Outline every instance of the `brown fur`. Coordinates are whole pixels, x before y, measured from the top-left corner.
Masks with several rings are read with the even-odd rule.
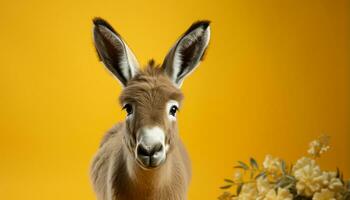
[[[176,121],[169,122],[165,110],[166,102],[170,100],[176,100],[180,103],[183,97],[181,92],[170,80],[164,73],[162,68],[155,67],[153,60],[145,70],[139,71],[136,76],[129,80],[120,97],[120,104],[132,102],[136,106],[133,123],[126,121],[117,125],[110,130],[103,139],[100,147],[93,161],[91,169],[91,179],[99,200],[181,200],[186,199],[187,189],[191,175],[189,158],[181,141],[178,135]],[[136,137],[136,133],[139,128],[145,126],[156,126],[162,127],[166,134],[166,143],[170,146],[165,163],[157,168],[149,170],[144,169],[136,163],[134,152]]]

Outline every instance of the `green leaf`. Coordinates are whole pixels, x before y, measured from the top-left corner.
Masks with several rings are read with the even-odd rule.
[[[242,189],[243,183],[241,183],[237,186],[236,195],[238,196],[240,193]]]
[[[227,189],[233,186],[231,185],[224,185],[226,186],[221,186],[220,189]]]
[[[294,178],[296,177],[294,177],[290,175],[286,175],[285,177],[293,181],[297,180]]]
[[[287,178],[282,178],[279,180],[278,181],[275,187],[276,188],[283,188],[293,183],[293,181]]]
[[[340,178],[340,170],[337,166],[336,174],[336,178]]]
[[[287,174],[286,169],[286,164],[284,160],[282,160],[281,163],[281,167],[283,175],[286,175]]]
[[[248,170],[249,169],[248,165],[241,161],[238,161],[239,164],[243,169]]]
[[[224,179],[224,181],[230,183],[234,183],[234,181],[230,179]]]
[[[266,177],[266,172],[262,172],[260,173],[255,176],[255,180],[256,180],[261,177],[265,177],[264,178]]]
[[[259,168],[258,164],[254,158],[250,158],[250,164],[252,168],[259,169]]]

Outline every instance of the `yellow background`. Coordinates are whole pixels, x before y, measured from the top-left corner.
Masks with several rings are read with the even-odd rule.
[[[122,88],[98,61],[92,42],[92,17],[99,16],[105,18],[120,32],[143,64],[153,57],[159,63],[180,34],[184,32],[193,21],[200,19],[210,19],[212,23],[212,39],[205,61],[184,83],[185,102],[179,117],[180,133],[191,155],[193,166],[193,176],[188,199],[215,199],[222,192],[217,188],[223,184],[222,179],[231,175],[236,160],[246,161],[251,155],[261,162],[267,153],[293,161],[305,154],[309,141],[324,133],[332,137],[332,149],[319,162],[324,169],[333,169],[337,166],[344,170],[346,177],[350,176],[350,29],[349,1],[312,0],[268,1],[239,0],[219,1],[188,0],[166,1],[76,1],[66,0],[44,1],[34,0],[2,1],[0,11],[0,61],[1,65],[0,72],[0,198],[5,200],[20,199],[66,200],[75,199],[94,199],[88,176],[89,164],[103,134],[115,123],[124,119],[124,114],[116,101]]]

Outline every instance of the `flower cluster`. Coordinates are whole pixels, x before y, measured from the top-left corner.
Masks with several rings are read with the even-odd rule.
[[[325,135],[324,135],[319,138],[313,141],[309,144],[309,148],[308,153],[315,158],[322,156],[320,155],[328,151],[330,147],[329,145],[329,141],[330,137]]]
[[[232,179],[225,179],[226,185],[221,187],[224,191],[218,200],[350,200],[350,181],[344,181],[343,176],[338,168],[336,172],[328,171],[322,171],[317,163],[315,159],[325,152],[329,150],[329,136],[323,136],[310,143],[310,147],[308,151],[309,156],[300,158],[294,165],[287,165],[284,160],[267,154],[260,168],[255,159],[251,158],[249,164],[239,161],[237,166],[235,166],[236,170]]]

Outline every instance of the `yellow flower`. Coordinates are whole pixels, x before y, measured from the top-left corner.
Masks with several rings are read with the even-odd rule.
[[[324,173],[326,177],[327,175],[327,180],[324,184],[324,187],[326,187],[330,190],[336,193],[337,193],[341,192],[344,188],[343,184],[340,179],[336,177],[336,173],[334,172],[323,172],[323,175]]]
[[[331,191],[327,189],[323,189],[319,192],[315,193],[315,194],[312,199],[313,200],[336,200],[335,195],[334,197],[334,192]]]
[[[316,192],[320,191],[323,185],[327,182],[328,176],[322,173],[319,166],[316,164],[315,160],[313,160],[309,158],[304,157],[300,159],[299,159],[293,168],[293,174],[295,177],[297,181],[296,187],[298,194],[310,197]]]
[[[261,177],[259,178],[258,178],[256,182],[257,184],[257,189],[259,193],[259,195],[264,195],[269,191],[274,188],[274,185],[270,183],[269,182],[266,178]]]
[[[329,144],[329,136],[324,135],[319,138],[313,141],[309,144],[309,148],[308,152],[311,156],[316,157],[320,157],[320,155],[328,151],[330,147]]]
[[[238,197],[239,198],[235,198],[238,200],[256,200],[258,196],[258,191],[255,183],[247,183],[242,186],[242,189]]]
[[[267,155],[264,160],[263,165],[264,169],[270,174],[275,175],[277,175],[281,173],[281,160],[278,158],[274,157],[270,155]]]
[[[293,199],[293,195],[290,193],[288,189],[282,188],[278,188],[277,194],[275,190],[275,189],[268,190],[270,191],[266,194],[265,198],[262,199],[265,200],[291,200]]]

